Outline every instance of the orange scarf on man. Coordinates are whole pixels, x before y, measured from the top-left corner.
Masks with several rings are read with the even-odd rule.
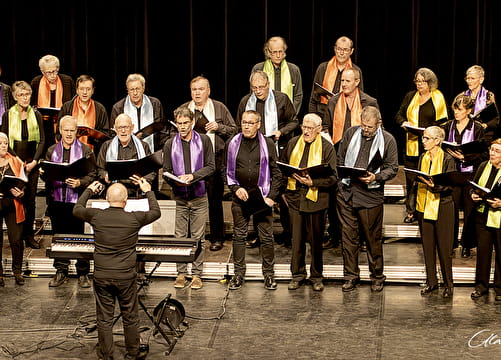
[[[8,162],[10,167],[15,175],[15,176],[20,177],[23,164],[22,161],[18,158],[8,153],[6,155],[7,159],[8,157]],[[24,221],[25,219],[24,206],[23,208],[22,201],[18,198],[14,198],[14,202],[16,214],[16,223],[20,223]]]
[[[48,81],[43,75],[39,85],[37,103],[38,107],[51,107],[50,101],[51,99],[50,83]],[[62,108],[63,87],[62,82],[59,75],[56,80],[56,91],[55,102],[56,100],[55,107],[57,108]]]
[[[78,120],[77,123],[79,125],[83,125],[93,129],[95,128],[96,119],[95,102],[91,99],[89,100],[89,104],[86,110],[83,109],[81,105],[80,98],[77,96],[74,101],[72,115],[74,117]],[[81,142],[87,145],[93,150],[93,145],[89,144],[88,136],[82,136],[78,138]]]
[[[328,62],[327,66],[323,81],[322,86],[330,91],[334,88],[338,72],[339,71],[336,56],[335,56]],[[323,104],[327,104],[329,99],[327,96],[322,95],[319,101]],[[351,58],[349,58],[345,66],[345,69],[353,67],[352,66]]]
[[[342,137],[345,124],[347,104],[345,95],[342,92],[339,97],[334,110],[332,139],[334,144],[340,141]],[[351,111],[351,126],[357,126],[361,124],[361,118],[362,106],[360,98],[360,92],[357,88]]]

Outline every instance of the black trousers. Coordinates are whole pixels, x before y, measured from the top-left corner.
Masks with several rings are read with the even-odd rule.
[[[24,190],[24,195],[22,198],[22,200],[25,212],[25,220],[23,224],[22,238],[26,240],[27,239],[34,236],[34,225],[36,205],[36,196],[39,174],[39,170],[34,170],[27,175],[28,181]]]
[[[72,215],[72,212],[74,205],[73,203],[64,203],[50,200],[48,204],[49,216],[50,214],[52,229],[54,234],[84,234],[84,222]],[[87,275],[90,271],[90,265],[89,260],[81,259],[77,259],[76,266],[78,276]],[[64,272],[67,276],[70,260],[68,259],[55,258],[53,265],[56,270]]]
[[[412,187],[416,177],[416,175],[409,172],[405,172],[406,184],[406,197],[405,201],[406,209],[407,214],[414,214],[416,210],[415,207],[415,194],[411,192]],[[417,169],[419,162],[419,156],[410,156],[404,155],[404,165],[406,168]]]
[[[216,169],[216,172],[210,176],[206,183],[208,201],[210,234],[210,242],[213,243],[217,241],[223,242],[225,237],[224,218],[223,205],[224,183],[222,178],[220,175],[220,169]]]
[[[233,216],[234,226],[233,251],[234,269],[234,274],[244,276],[246,269],[245,255],[246,251],[246,242],[250,217],[244,213],[243,208],[245,206],[234,200],[231,207]],[[262,271],[265,276],[274,274],[274,256],[273,233],[273,216],[271,208],[262,212],[252,215],[254,226],[257,226],[260,243],[260,249],[262,261]]]
[[[0,224],[3,218],[4,219],[7,227],[7,233],[12,255],[12,270],[14,274],[21,274],[23,258],[24,244],[22,240],[22,227],[23,223],[17,224],[16,221],[16,212],[14,202],[12,199],[0,199]],[[3,240],[3,231],[0,226],[0,276],[3,276],[2,258]]]
[[[491,270],[491,262],[494,248],[495,257],[494,280],[494,288],[496,295],[501,295],[501,230],[492,228],[486,226],[487,216],[483,214],[477,213],[475,216],[475,226],[478,243],[477,248],[476,273],[475,280],[475,288],[481,292],[484,292],[488,290]]]
[[[311,213],[300,212],[289,207],[289,211],[292,233],[292,250],[291,267],[292,279],[296,281],[303,281],[307,276],[305,259],[306,255],[306,242],[310,243],[311,262],[310,267],[310,279],[323,279],[323,250],[322,245],[326,214],[325,210]]]
[[[436,221],[423,219],[424,214],[418,211],[416,212],[418,217],[419,226],[422,242],[428,285],[433,286],[438,284],[436,264],[437,252],[439,260],[441,272],[445,287],[453,287],[452,258],[452,252],[454,240],[454,201],[448,201],[450,202],[440,203],[438,217]]]
[[[113,359],[114,346],[113,337],[114,307],[117,300],[119,304],[124,330],[126,353],[126,358],[135,359],[139,351],[140,340],[139,333],[138,299],[137,290],[136,277],[130,279],[120,280],[94,278],[94,290],[96,302],[96,313],[99,345],[98,352],[99,357],[105,359]]]
[[[385,277],[383,273],[384,265],[382,239],[383,204],[370,208],[354,208],[351,200],[345,201],[342,195],[339,191],[337,197],[337,205],[338,215],[341,226],[341,239],[344,267],[344,274],[345,280],[352,280],[360,278],[360,271],[358,262],[360,238],[364,239],[367,247],[367,255],[371,280],[384,280]]]
[[[455,219],[454,229],[455,227],[454,243],[453,247],[456,249],[459,241],[458,232],[459,234],[459,210],[463,209],[463,227],[461,239],[461,243],[463,247],[471,249],[477,247],[477,241],[475,237],[475,221],[471,214],[472,214],[475,204],[471,198],[470,190],[472,189],[470,184],[463,186],[457,186],[453,187],[452,194],[455,206],[454,221]],[[467,173],[463,173],[469,181],[473,179],[473,174]]]

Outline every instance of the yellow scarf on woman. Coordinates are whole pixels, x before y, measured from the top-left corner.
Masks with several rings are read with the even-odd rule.
[[[318,134],[314,141],[311,143],[309,152],[308,157],[307,166],[309,167],[322,164],[322,139],[320,134]],[[289,164],[293,166],[298,167],[302,158],[305,146],[305,143],[303,135],[301,135],[298,140],[292,152],[289,160]],[[306,198],[314,202],[318,200],[318,187],[309,187]],[[290,190],[296,190],[296,180],[291,177],[288,178],[287,189]]]
[[[435,89],[430,92],[433,105],[435,109],[435,120],[447,118],[447,106],[444,98],[442,93],[439,90]],[[406,116],[407,114],[407,119],[412,125],[417,127],[419,124],[420,93],[417,90],[414,96],[408,106]],[[406,151],[406,156],[419,156],[419,137],[416,135],[407,132]]]
[[[14,141],[22,141],[22,125],[21,112],[19,107],[20,106],[16,104],[9,109],[9,145],[11,149],[14,149]],[[32,107],[28,105],[27,112],[28,140],[29,141],[36,141],[37,145],[40,141],[40,132],[38,124],[35,113]]]
[[[501,211],[499,210],[493,209],[489,207],[487,222],[486,226],[498,229],[501,227]],[[486,165],[478,181],[478,185],[485,187],[491,172],[492,166],[490,160]],[[498,169],[495,177],[496,181],[493,182],[491,189],[495,186],[497,182],[501,175],[501,169]],[[478,207],[478,211],[482,213],[484,212],[485,206],[483,204]]]
[[[422,183],[418,183],[416,210],[423,213],[424,213],[424,219],[429,220],[437,220],[440,201],[440,193],[436,193],[429,191],[427,185]],[[439,147],[432,163],[429,151],[428,151],[423,154],[421,161],[420,171],[424,172],[430,175],[433,175],[442,173],[442,169],[444,157],[444,151]]]
[[[280,92],[285,93],[289,98],[292,103],[293,101],[293,85],[288,65],[285,59],[283,59],[280,65],[280,74],[281,88]],[[268,75],[271,89],[276,90],[274,89],[275,79],[275,75],[274,66],[271,60],[267,59],[264,64],[263,68],[263,72],[264,72]]]

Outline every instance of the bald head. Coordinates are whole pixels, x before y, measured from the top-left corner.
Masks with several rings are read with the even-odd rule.
[[[125,206],[127,199],[127,190],[125,186],[123,184],[119,183],[115,183],[110,186],[107,191],[106,196],[106,200],[109,202],[110,206],[117,207],[125,207]]]

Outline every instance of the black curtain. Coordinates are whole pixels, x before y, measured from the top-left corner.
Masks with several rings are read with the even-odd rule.
[[[16,80],[30,80],[39,73],[38,59],[47,54],[57,55],[61,62],[61,72],[76,77],[87,73],[96,79],[95,99],[104,104],[109,112],[114,103],[125,96],[125,80],[128,74],[135,72],[142,73],[147,79],[146,93],[161,100],[169,119],[175,107],[190,99],[189,82],[195,75],[204,75],[211,81],[212,98],[225,102],[232,113],[236,113],[240,98],[249,91],[248,78],[252,66],[263,59],[262,46],[267,38],[274,35],[284,36],[288,43],[287,59],[300,67],[303,79],[304,96],[301,114],[306,113],[314,73],[318,64],[332,58],[334,41],[344,34],[355,42],[354,62],[363,70],[365,91],[378,99],[386,128],[401,136],[394,124],[393,118],[405,93],[413,88],[412,76],[419,67],[429,67],[438,75],[440,87],[449,103],[456,94],[465,89],[464,74],[469,65],[478,64],[486,69],[485,86],[496,94],[499,75],[497,64],[501,62],[500,47],[494,45],[500,41],[501,27],[495,23],[496,1],[426,0],[384,1],[280,0],[233,1],[228,0],[130,1],[28,2],[5,0],[0,6],[4,28],[0,53],[1,81],[9,84]]]

